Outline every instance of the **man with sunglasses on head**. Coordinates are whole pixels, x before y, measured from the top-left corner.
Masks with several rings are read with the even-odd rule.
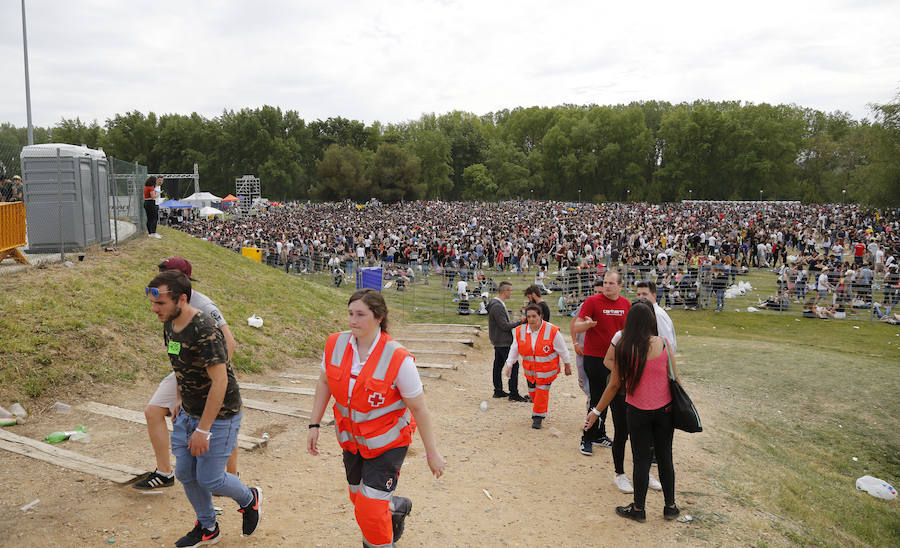
[[[166,417],[171,415],[173,422],[178,415],[181,403],[174,371],[163,379],[145,409],[148,432],[157,462],[156,470],[146,478],[134,484],[134,488],[145,490],[174,486],[174,475],[171,464],[169,445],[169,433],[166,424]],[[229,362],[232,358],[237,343],[225,319],[216,304],[207,296],[193,289],[189,301],[192,307],[206,314],[215,321],[224,338]],[[199,281],[192,277],[192,264],[182,257],[169,257],[158,265],[159,272],[175,270],[182,272],[192,281]],[[227,472],[237,476],[237,447],[228,460]]]
[[[144,290],[152,304],[151,309],[163,324],[163,332],[168,356],[176,377],[181,399],[181,410],[174,420],[171,441],[176,460],[175,474],[182,484],[197,518],[193,529],[175,543],[178,548],[218,543],[220,533],[212,500],[213,493],[234,499],[243,515],[242,534],[249,535],[255,531],[259,522],[261,493],[258,487],[247,487],[236,476],[225,472],[226,462],[236,446],[242,417],[242,403],[237,382],[232,370],[223,334],[211,317],[191,305],[192,292],[190,279],[181,270],[165,270],[156,276]]]

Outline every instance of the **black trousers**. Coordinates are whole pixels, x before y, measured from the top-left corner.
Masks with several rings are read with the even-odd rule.
[[[502,374],[502,370],[510,351],[510,346],[494,346],[495,352],[493,366],[493,385],[495,393],[503,392]],[[511,369],[511,375],[508,383],[510,395],[518,395],[518,375],[519,363],[515,362]]]
[[[670,406],[648,411],[626,404],[627,425],[631,439],[633,462],[634,502],[635,507],[644,509],[652,454],[651,447],[655,449],[659,476],[663,490],[665,505],[670,506],[675,504],[675,477],[672,453],[672,445],[674,428],[671,420]]]
[[[156,233],[156,229],[158,221],[158,208],[154,200],[150,199],[151,200],[144,200],[144,207],[147,219],[146,220],[146,227],[149,234]]]
[[[595,407],[600,400],[606,387],[610,371],[603,364],[603,357],[584,355],[584,370],[589,382],[589,393],[590,391],[589,403],[591,407]],[[589,441],[596,441],[606,435],[605,422],[606,422],[607,410],[603,410],[598,421],[596,421],[592,427],[583,433],[583,439]]]
[[[624,465],[625,445],[629,435],[628,430],[626,407],[625,397],[624,393],[618,393],[609,405],[611,411],[614,428],[614,433],[612,451],[615,473],[618,474],[624,474]]]

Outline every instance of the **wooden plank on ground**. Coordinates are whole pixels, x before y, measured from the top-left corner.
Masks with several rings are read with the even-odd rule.
[[[465,357],[467,353],[456,351],[427,350],[409,350],[415,356],[431,355],[442,356],[458,356]]]
[[[65,468],[91,474],[107,480],[122,484],[131,482],[137,478],[148,473],[148,471],[120,464],[105,461],[54,446],[50,444],[8,432],[0,429],[0,448]]]
[[[319,375],[315,375],[295,373],[285,373],[277,375],[282,378],[294,379],[311,380],[317,381],[320,378]]]
[[[403,330],[404,334],[412,336],[429,335],[444,335],[449,333],[455,335],[480,336],[481,332],[480,330],[475,330],[471,328],[449,330],[445,328],[417,328],[415,329]]]
[[[275,403],[255,400],[242,399],[243,403],[246,407],[263,411],[290,416],[297,418],[307,419],[311,419],[311,411],[287,406]],[[323,418],[320,424],[325,425],[330,425],[334,423],[333,418]]]
[[[132,410],[104,404],[97,402],[89,401],[78,404],[78,408],[93,413],[123,420],[139,424],[146,425],[146,419],[143,413]],[[242,449],[251,450],[266,445],[267,440],[259,438],[238,434],[238,444]],[[170,432],[173,429],[169,421],[166,421],[167,427]]]
[[[430,323],[413,323],[407,325],[410,327],[430,327],[453,328],[467,328],[482,329],[483,326],[476,324],[452,324]]]
[[[474,341],[471,339],[445,339],[423,338],[415,338],[404,337],[394,339],[400,343],[426,343],[430,344],[441,343],[457,343],[466,345],[474,348]]]
[[[274,385],[266,385],[251,383],[240,383],[238,387],[242,390],[247,390],[271,392],[290,394],[307,395],[311,396],[315,394],[315,390],[310,388],[286,387]]]
[[[455,365],[442,364],[426,363],[421,363],[417,362],[416,364],[417,368],[445,369],[457,370],[459,366]]]
[[[420,378],[421,377],[439,379],[443,376],[439,373],[437,373],[429,371],[419,371]]]

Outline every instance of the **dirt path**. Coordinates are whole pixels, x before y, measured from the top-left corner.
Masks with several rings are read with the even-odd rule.
[[[677,500],[683,511],[702,518],[693,525],[662,520],[662,493],[648,492],[648,521],[644,524],[627,522],[614,515],[614,507],[631,501],[614,487],[611,451],[597,447],[592,458],[578,452],[579,430],[584,418],[585,400],[574,377],[560,377],[551,389],[550,416],[541,431],[530,429],[530,405],[491,399],[490,363],[494,354],[484,332],[473,349],[457,344],[454,349],[469,352],[457,371],[440,370],[443,379],[425,379],[427,401],[435,416],[439,445],[449,463],[444,477],[435,481],[428,471],[421,442],[417,437],[404,467],[397,493],[411,498],[415,505],[400,546],[600,546],[744,543],[718,529],[722,523],[731,523],[734,534],[752,525],[753,516],[725,499],[708,474],[716,443],[713,435],[691,436],[676,432],[675,451]],[[179,484],[151,495],[4,451],[0,453],[0,546],[75,546],[107,544],[109,538],[124,546],[169,546],[192,526],[194,516]],[[314,459],[305,452],[307,421],[245,408],[242,433],[258,436],[267,431],[272,437],[267,448],[239,454],[243,481],[263,487],[263,521],[253,538],[240,539],[240,517],[232,500],[216,498],[216,505],[221,507],[222,546],[358,546],[361,540],[346,493],[339,449],[331,427],[324,429],[319,443],[324,455]],[[76,410],[72,415],[57,415],[37,408],[28,424],[12,427],[9,431],[39,439],[51,431],[85,424],[93,439],[87,445],[66,441],[64,448],[119,463],[152,469],[152,451],[143,426]],[[156,385],[145,381],[129,388],[90,388],[72,395],[71,404],[91,399],[135,410],[142,409]],[[282,370],[242,379],[248,382],[313,387],[313,381],[278,378],[279,372],[317,373],[314,361],[297,362]],[[312,397],[247,391],[245,397],[310,408]],[[704,414],[708,430],[715,419],[715,397],[695,390],[691,392]],[[41,502],[25,513],[18,508],[39,497]],[[489,405],[485,412],[478,408],[483,399]],[[626,470],[630,471],[630,454],[626,455]],[[409,348],[425,349],[418,342]]]

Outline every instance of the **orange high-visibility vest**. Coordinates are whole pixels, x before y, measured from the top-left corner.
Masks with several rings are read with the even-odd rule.
[[[331,393],[336,400],[333,408],[337,438],[342,448],[353,453],[358,453],[365,458],[374,458],[393,448],[411,445],[411,415],[394,383],[403,360],[411,354],[406,349],[383,332],[355,381],[353,392],[349,393],[353,357],[350,343],[351,331],[331,334],[327,339],[325,351],[325,369]]]
[[[553,345],[556,335],[559,331],[558,327],[544,320],[538,332],[534,347],[532,349],[531,337],[527,329],[527,324],[522,324],[515,328],[515,335],[525,377],[530,382],[537,384],[550,384],[557,376],[559,372],[559,357]]]

